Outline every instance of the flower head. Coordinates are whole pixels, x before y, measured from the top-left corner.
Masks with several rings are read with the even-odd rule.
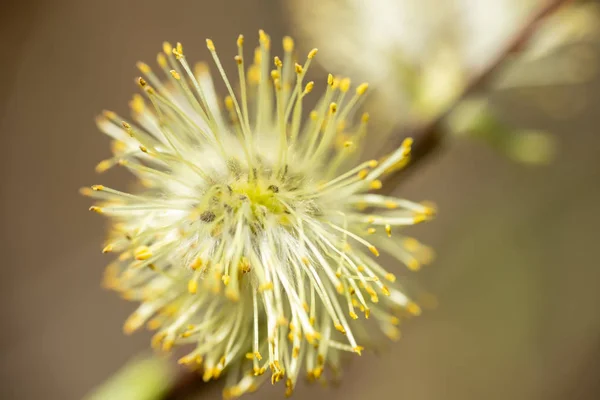
[[[159,79],[146,63],[137,64],[144,76],[138,80],[147,100],[136,94],[131,104],[134,119],[129,122],[109,111],[98,118],[98,127],[114,139],[113,157],[98,164],[99,171],[120,163],[139,178],[139,188],[130,193],[98,185],[81,191],[99,201],[92,209],[114,221],[104,251],[121,253],[106,269],[105,284],[141,306],[125,322],[124,331],[130,333],[145,325],[158,330],[153,339],[153,346],[167,351],[175,346],[190,345],[190,351],[180,362],[203,370],[205,381],[227,372],[225,395],[232,398],[254,389],[270,375],[272,383],[285,379],[286,391],[290,395],[303,368],[311,379],[320,379],[326,365],[339,371],[341,352],[360,353],[369,338],[364,326],[355,319],[372,317],[387,336],[398,338],[398,313],[419,314],[421,309],[394,284],[395,276],[376,261],[381,248],[414,271],[431,257],[429,249],[413,239],[391,235],[397,228],[427,220],[434,214],[431,206],[373,193],[381,187],[380,175],[406,164],[410,154],[410,139],[383,160],[356,161],[366,139],[367,114],[363,114],[354,125],[356,110],[368,87],[364,83],[351,90],[350,79],[328,76],[327,89],[306,121],[302,122],[303,99],[313,91],[314,82],[305,83],[305,73],[318,50],[312,50],[302,64],[293,63],[294,43],[290,37],[283,40],[284,55],[270,63],[271,38],[260,30],[259,45],[249,66],[243,55],[244,36],[237,39],[239,89],[235,92],[210,39],[206,42],[228,94],[222,107],[206,64],[189,67],[181,45],[165,44],[157,60],[167,79]]]

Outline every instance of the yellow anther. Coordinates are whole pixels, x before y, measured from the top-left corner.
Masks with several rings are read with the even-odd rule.
[[[170,351],[173,347],[174,343],[174,339],[170,338],[166,338],[162,343],[162,350],[166,352]]]
[[[147,82],[141,77],[139,77],[138,80],[138,84],[143,88],[147,86]]]
[[[261,44],[268,45],[270,42],[270,40],[268,36],[264,31],[265,30],[260,29],[259,32],[259,41]]]
[[[361,355],[363,350],[364,350],[364,347],[362,346],[354,346],[352,350],[360,356]]]
[[[162,322],[161,320],[157,318],[153,318],[152,320],[148,321],[148,323],[146,325],[149,330],[155,330],[161,327],[162,326]]]
[[[100,191],[104,190],[105,187],[102,185],[94,185],[91,187],[93,191]]]
[[[260,47],[256,47],[254,53],[254,62],[257,66],[261,64],[262,60],[262,56]]]
[[[387,286],[383,285],[382,287],[381,285],[381,290],[384,295],[386,296],[390,296],[391,294],[389,288]]]
[[[108,110],[103,110],[103,116],[108,119],[113,120],[117,119],[117,114],[112,111]]]
[[[309,332],[305,334],[305,337],[309,344],[313,344],[317,341],[315,340],[319,340],[321,336],[318,332],[314,331],[315,332]]]
[[[168,55],[169,54],[171,54],[173,49],[172,45],[168,42],[164,41],[166,42],[163,42],[163,52]]]
[[[140,114],[144,111],[145,105],[143,98],[138,94],[134,94],[132,101],[130,102],[130,106],[135,113]]]
[[[354,142],[349,140],[343,143],[344,148],[349,148],[353,146],[354,144]]]
[[[275,70],[272,70],[271,73],[271,77],[274,81],[280,78],[280,76],[279,71]]]
[[[259,361],[263,360],[262,359],[262,357],[260,353],[261,352],[256,351],[255,353],[254,351],[254,357]]]
[[[93,206],[89,208],[89,210],[95,212],[99,214],[102,214],[103,212],[102,208],[101,208],[97,206]]]
[[[366,320],[367,319],[369,319],[370,313],[370,309],[368,308],[364,308],[364,310],[361,310],[364,312]]]
[[[371,227],[367,229],[367,233],[369,234],[373,234],[376,233],[376,229],[372,227]]]
[[[389,339],[393,341],[397,341],[400,339],[401,335],[400,330],[395,327],[388,327],[388,329],[384,332]]]
[[[353,311],[350,311],[349,314],[351,318],[355,320],[358,319],[358,315]]]
[[[368,162],[368,166],[371,168],[375,168],[380,163],[376,160],[371,160],[369,161]]]
[[[159,332],[154,335],[153,336],[151,340],[151,346],[154,348],[159,348],[162,341],[166,336],[166,333],[164,332]]]
[[[388,224],[386,224],[385,227],[385,231],[388,237],[391,237],[392,229],[391,231],[391,226]]]
[[[368,122],[370,117],[369,113],[363,113],[362,117],[361,118],[361,122],[366,123]]]
[[[294,41],[291,37],[287,36],[286,35],[283,39],[282,43],[284,51],[287,52],[292,52],[294,48]]]
[[[194,279],[192,279],[188,281],[188,292],[191,294],[196,294],[197,292],[198,286],[198,282]]]
[[[351,82],[349,78],[342,78],[340,82],[340,91],[345,93],[346,92],[350,89]]]
[[[186,332],[183,332],[181,336],[184,338],[188,338],[188,337],[192,336],[193,332],[189,331],[184,331]]]
[[[194,74],[197,76],[201,76],[209,74],[209,68],[207,63],[205,62],[197,62],[194,66]]]
[[[234,59],[238,65],[241,65],[243,63],[243,59],[240,55],[236,55],[234,58]]]
[[[179,41],[176,45],[176,48],[173,49],[172,52],[178,60],[184,57],[183,52],[182,44]]]
[[[213,41],[210,39],[206,39],[206,44],[209,51],[213,52],[215,51],[215,47]]]
[[[300,348],[296,347],[293,347],[292,352],[292,357],[294,358],[298,358],[299,356]]]
[[[405,150],[404,153],[405,156],[409,154],[413,143],[415,141],[411,138],[409,137],[404,139],[401,145]]]
[[[157,56],[157,62],[161,68],[166,68],[168,64],[167,59],[164,53],[158,53]]]
[[[314,83],[315,82],[311,81],[307,83],[305,87],[304,92],[306,94],[310,93],[313,89],[314,87]]]
[[[356,92],[357,95],[362,95],[367,91],[368,87],[368,83],[362,83],[357,87]]]
[[[194,259],[194,261],[190,264],[190,268],[193,270],[196,270],[200,268],[203,264],[203,260],[199,257],[198,257]]]
[[[339,87],[340,79],[336,77],[334,77],[332,85],[332,89],[334,89],[334,90],[338,88]]]
[[[410,252],[414,252],[418,250],[421,246],[421,245],[416,239],[412,238],[405,238],[402,243],[406,250]]]
[[[97,173],[101,173],[104,172],[110,168],[113,164],[110,160],[103,160],[96,165],[95,169]]]
[[[147,74],[151,72],[151,69],[146,63],[142,62],[137,62],[136,65],[137,67],[142,73]]]
[[[206,382],[210,381],[213,377],[213,369],[211,368],[206,368],[203,374],[202,378],[204,382]]]
[[[331,114],[335,114],[337,110],[338,107],[336,103],[335,102],[331,102],[329,108],[329,113]]]
[[[258,289],[261,293],[266,291],[274,289],[273,288],[273,282],[268,282],[261,284]]]
[[[427,215],[423,214],[416,214],[413,218],[413,223],[416,224],[423,222],[429,219]]]
[[[274,65],[279,68],[280,68],[284,65],[283,64],[279,57],[277,56],[275,56],[274,59]]]
[[[239,293],[236,289],[229,287],[225,292],[225,296],[231,301],[235,302],[239,301],[240,297]]]
[[[221,278],[224,284],[227,285],[228,285],[228,284],[230,280],[230,276],[226,274],[224,274]]]
[[[371,189],[376,190],[381,189],[382,186],[382,182],[379,180],[377,179],[370,182],[369,187]]]
[[[395,316],[391,316],[390,318],[390,322],[391,324],[396,326],[400,324],[400,320],[399,318]]]
[[[139,246],[139,247],[135,249],[134,254],[135,259],[138,260],[146,260],[152,257],[152,252],[150,248],[146,246]]]
[[[334,82],[334,78],[332,74],[328,74],[327,82],[329,86],[333,86]]]
[[[433,216],[437,213],[437,208],[436,204],[433,203],[428,201],[424,201],[419,204],[423,205],[425,208],[426,209],[422,211],[424,215]]]
[[[421,267],[421,265],[418,260],[413,258],[408,261],[407,264],[406,264],[409,269],[413,271],[418,271]]]
[[[317,48],[313,48],[308,54],[308,59],[313,59],[316,55],[318,53],[318,49]]]
[[[144,322],[142,317],[135,313],[134,313],[128,317],[124,324],[123,329],[124,333],[126,334],[130,334],[140,328],[143,323]]]
[[[406,310],[410,313],[416,316],[418,316],[420,315],[422,311],[420,307],[420,306],[413,302],[409,302],[406,307]]]
[[[102,253],[109,253],[113,251],[114,246],[113,244],[109,244],[107,245],[103,248]]]
[[[358,175],[359,179],[363,180],[364,179],[367,177],[369,171],[364,169],[360,171],[359,170]]]
[[[385,201],[384,204],[386,208],[390,209],[394,209],[398,208],[398,204],[396,202],[392,201]]]
[[[83,187],[79,189],[79,193],[84,196],[86,196],[88,197],[93,195],[93,190],[87,187]]]
[[[186,365],[191,363],[195,361],[195,359],[194,355],[190,354],[189,354],[185,356],[184,356],[177,360],[177,363],[181,365]]]
[[[245,355],[246,359],[251,360],[255,359],[254,358],[254,354],[252,353],[246,353]]]
[[[309,116],[311,120],[316,121],[318,118],[318,112],[314,110],[310,112]]]
[[[374,289],[370,286],[366,286],[365,289],[366,292],[372,297],[376,297],[377,295],[377,294]]]
[[[298,74],[302,74],[303,70],[303,68],[300,64],[296,63],[295,64],[295,72]]]
[[[178,80],[182,79],[181,78],[178,72],[174,70],[170,70],[170,74],[172,75],[174,79]]]
[[[323,367],[318,367],[313,370],[313,374],[315,379],[319,379],[322,374],[323,370],[324,370]]]
[[[233,111],[234,109],[234,104],[233,100],[231,96],[226,96],[224,100],[225,107],[226,107],[228,111]]]
[[[140,144],[139,148],[142,152],[147,153],[148,153],[148,149],[145,146],[141,145]]]
[[[344,334],[346,333],[346,331],[342,325],[338,323],[335,323],[334,325],[335,329]]]
[[[385,279],[392,283],[396,281],[396,277],[395,275],[391,273],[387,273],[385,276]]]

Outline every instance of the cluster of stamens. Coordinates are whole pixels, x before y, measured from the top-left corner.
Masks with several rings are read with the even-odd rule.
[[[311,50],[303,65],[294,63],[294,44],[290,37],[283,40],[284,56],[269,63],[271,39],[261,30],[253,64],[245,66],[242,35],[237,40],[239,87],[233,90],[211,40],[206,42],[228,94],[221,102],[206,64],[189,67],[181,45],[165,44],[156,61],[168,77],[163,81],[144,63],[137,64],[144,76],[137,80],[148,101],[137,94],[131,103],[134,118],[130,122],[108,111],[98,118],[98,127],[113,138],[113,157],[97,165],[100,172],[119,164],[139,177],[139,187],[130,194],[100,185],[82,189],[82,193],[99,200],[91,209],[112,219],[113,223],[104,252],[120,254],[107,268],[104,285],[141,304],[123,327],[128,334],[144,326],[157,331],[152,341],[154,347],[168,352],[175,346],[190,346],[190,352],[178,361],[202,371],[205,381],[227,372],[225,397],[235,397],[259,387],[269,368],[272,383],[285,379],[286,393],[291,394],[303,367],[310,380],[321,380],[326,366],[335,374],[340,371],[340,355],[344,352],[361,353],[363,346],[373,346],[371,335],[357,319],[374,317],[384,335],[397,340],[400,316],[421,314],[420,307],[395,285],[396,277],[376,261],[381,249],[414,271],[431,258],[431,250],[412,238],[392,237],[392,229],[429,220],[434,212],[432,206],[374,193],[382,186],[380,176],[409,162],[411,139],[382,159],[356,162],[365,141],[368,114],[361,115],[358,126],[351,123],[368,85],[360,84],[351,95],[350,79],[328,75],[327,89],[303,124],[303,99],[314,89],[314,82],[304,83],[306,72],[318,50]]]

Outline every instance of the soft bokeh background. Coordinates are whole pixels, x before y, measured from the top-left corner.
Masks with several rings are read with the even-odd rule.
[[[262,27],[277,41],[292,30],[279,2],[264,0],[226,1],[82,1],[78,0],[20,1],[4,0],[0,5],[0,42],[3,54],[0,62],[1,204],[1,274],[0,399],[79,399],[148,345],[148,334],[125,337],[120,330],[123,320],[134,307],[98,286],[106,259],[100,252],[105,221],[87,211],[90,201],[77,195],[78,187],[102,182],[123,187],[130,178],[116,169],[99,178],[94,172],[95,163],[109,155],[108,140],[94,127],[94,116],[105,107],[126,115],[128,99],[135,90],[136,60],[153,61],[163,40],[182,41],[191,60],[208,57],[203,38],[212,36],[224,60],[233,58],[237,33],[244,33],[249,40]],[[440,307],[405,325],[403,339],[380,356],[366,355],[349,363],[342,385],[337,388],[300,387],[294,396],[299,399],[347,398],[474,399],[596,399],[600,397],[600,271],[596,245],[600,237],[600,138],[597,127],[600,96],[600,79],[572,91],[573,100],[587,99],[586,109],[575,117],[560,120],[544,112],[519,91],[494,97],[509,122],[518,126],[552,129],[560,145],[557,159],[549,166],[535,167],[513,163],[482,144],[466,140],[452,141],[411,175],[398,189],[405,198],[435,200],[441,212],[435,222],[413,229],[414,234],[437,249],[437,262],[416,275],[420,285],[437,295]],[[283,387],[266,388],[251,398],[281,398]],[[219,385],[211,385],[198,398],[219,398]]]

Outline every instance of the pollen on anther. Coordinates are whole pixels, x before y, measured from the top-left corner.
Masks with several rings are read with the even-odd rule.
[[[379,256],[379,252],[377,248],[376,247],[371,245],[371,246],[368,247],[370,252],[372,253],[377,257]]]

